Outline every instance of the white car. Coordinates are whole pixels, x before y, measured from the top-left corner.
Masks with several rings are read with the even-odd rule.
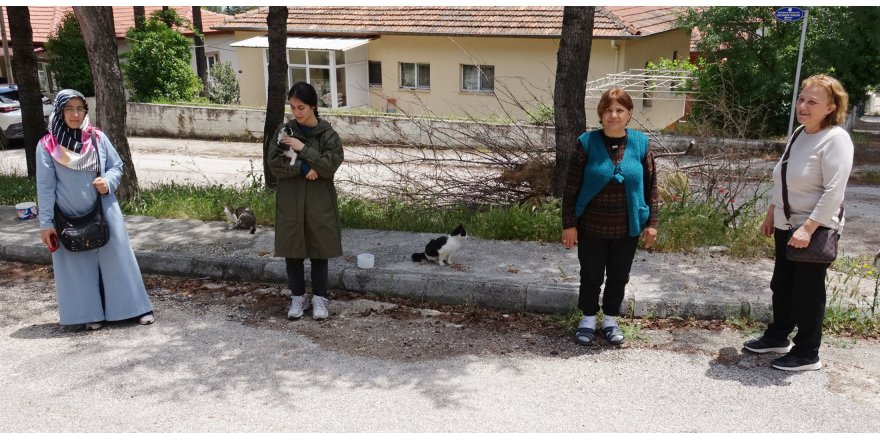
[[[0,130],[3,130],[0,134],[0,147],[6,148],[7,139],[19,139],[23,138],[23,130],[18,91],[18,86],[15,84],[0,84]],[[44,123],[48,123],[48,119],[54,108],[52,101],[48,98],[42,95],[42,104],[44,116]]]

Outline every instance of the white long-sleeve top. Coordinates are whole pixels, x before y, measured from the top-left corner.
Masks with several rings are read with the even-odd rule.
[[[838,212],[843,201],[853,162],[854,146],[848,133],[840,126],[832,126],[811,134],[802,131],[792,145],[787,170],[788,199],[791,211],[790,224],[796,229],[809,218],[827,227],[841,231],[845,220],[838,221]],[[775,205],[774,218],[774,228],[789,229],[783,208],[781,172],[782,158],[773,170],[773,180],[774,184],[771,203]]]

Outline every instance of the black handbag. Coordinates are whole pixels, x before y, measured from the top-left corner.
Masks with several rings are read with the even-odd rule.
[[[791,261],[806,263],[831,264],[836,260],[838,251],[838,243],[840,235],[837,230],[826,227],[820,226],[813,233],[807,248],[797,248],[790,246],[786,246],[786,258]],[[788,235],[789,241],[796,230],[790,223],[790,206],[788,202],[787,179],[787,164],[793,142],[804,128],[800,126],[794,133],[783,156],[781,173],[783,208],[789,228]],[[844,213],[844,206],[840,205],[838,221],[842,220]]]
[[[72,252],[85,251],[100,248],[108,243],[110,236],[109,226],[103,213],[102,196],[99,192],[95,205],[89,213],[76,217],[65,216],[56,202],[54,209],[54,224],[60,243],[68,250]],[[93,130],[92,135],[93,144],[96,148],[98,168],[97,176],[101,175],[101,165],[99,147],[95,140],[95,135]]]

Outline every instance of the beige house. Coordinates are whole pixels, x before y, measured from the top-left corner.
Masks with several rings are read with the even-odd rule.
[[[290,7],[287,28],[288,84],[304,79],[317,87],[324,108],[366,108],[381,112],[488,118],[537,119],[551,107],[562,18],[562,7]],[[597,7],[588,81],[607,86],[606,76],[645,68],[648,62],[689,56],[690,30],[676,27],[676,9],[667,7]],[[241,98],[243,105],[264,106],[267,98],[267,7],[241,14],[214,29],[234,32],[240,76]],[[684,99],[666,99],[672,92],[629,90],[636,101],[636,118],[652,128],[662,128],[679,119],[684,111]],[[588,123],[597,124],[595,109],[600,89],[587,94]]]

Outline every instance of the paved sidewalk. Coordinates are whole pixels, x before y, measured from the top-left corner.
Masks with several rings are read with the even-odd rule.
[[[470,237],[454,258],[452,266],[439,266],[434,263],[415,263],[410,260],[411,253],[422,251],[425,243],[439,234],[347,229],[343,231],[344,257],[330,260],[330,288],[390,295],[438,302],[553,313],[567,313],[575,308],[579,282],[576,250],[565,250],[560,244],[487,240]],[[709,252],[690,254],[664,254],[638,250],[623,306],[639,317],[691,317],[703,319],[735,317],[746,313],[765,320],[770,317],[770,278],[773,262],[767,259],[751,262],[742,262]],[[226,223],[127,216],[126,224],[143,273],[278,283],[286,283],[284,260],[273,256],[274,229],[261,226],[253,236],[246,231],[228,230]],[[14,206],[0,206],[0,259],[50,264],[50,253],[39,240],[37,220],[16,220]],[[375,254],[375,267],[370,269],[357,268],[357,254],[365,252]]]

